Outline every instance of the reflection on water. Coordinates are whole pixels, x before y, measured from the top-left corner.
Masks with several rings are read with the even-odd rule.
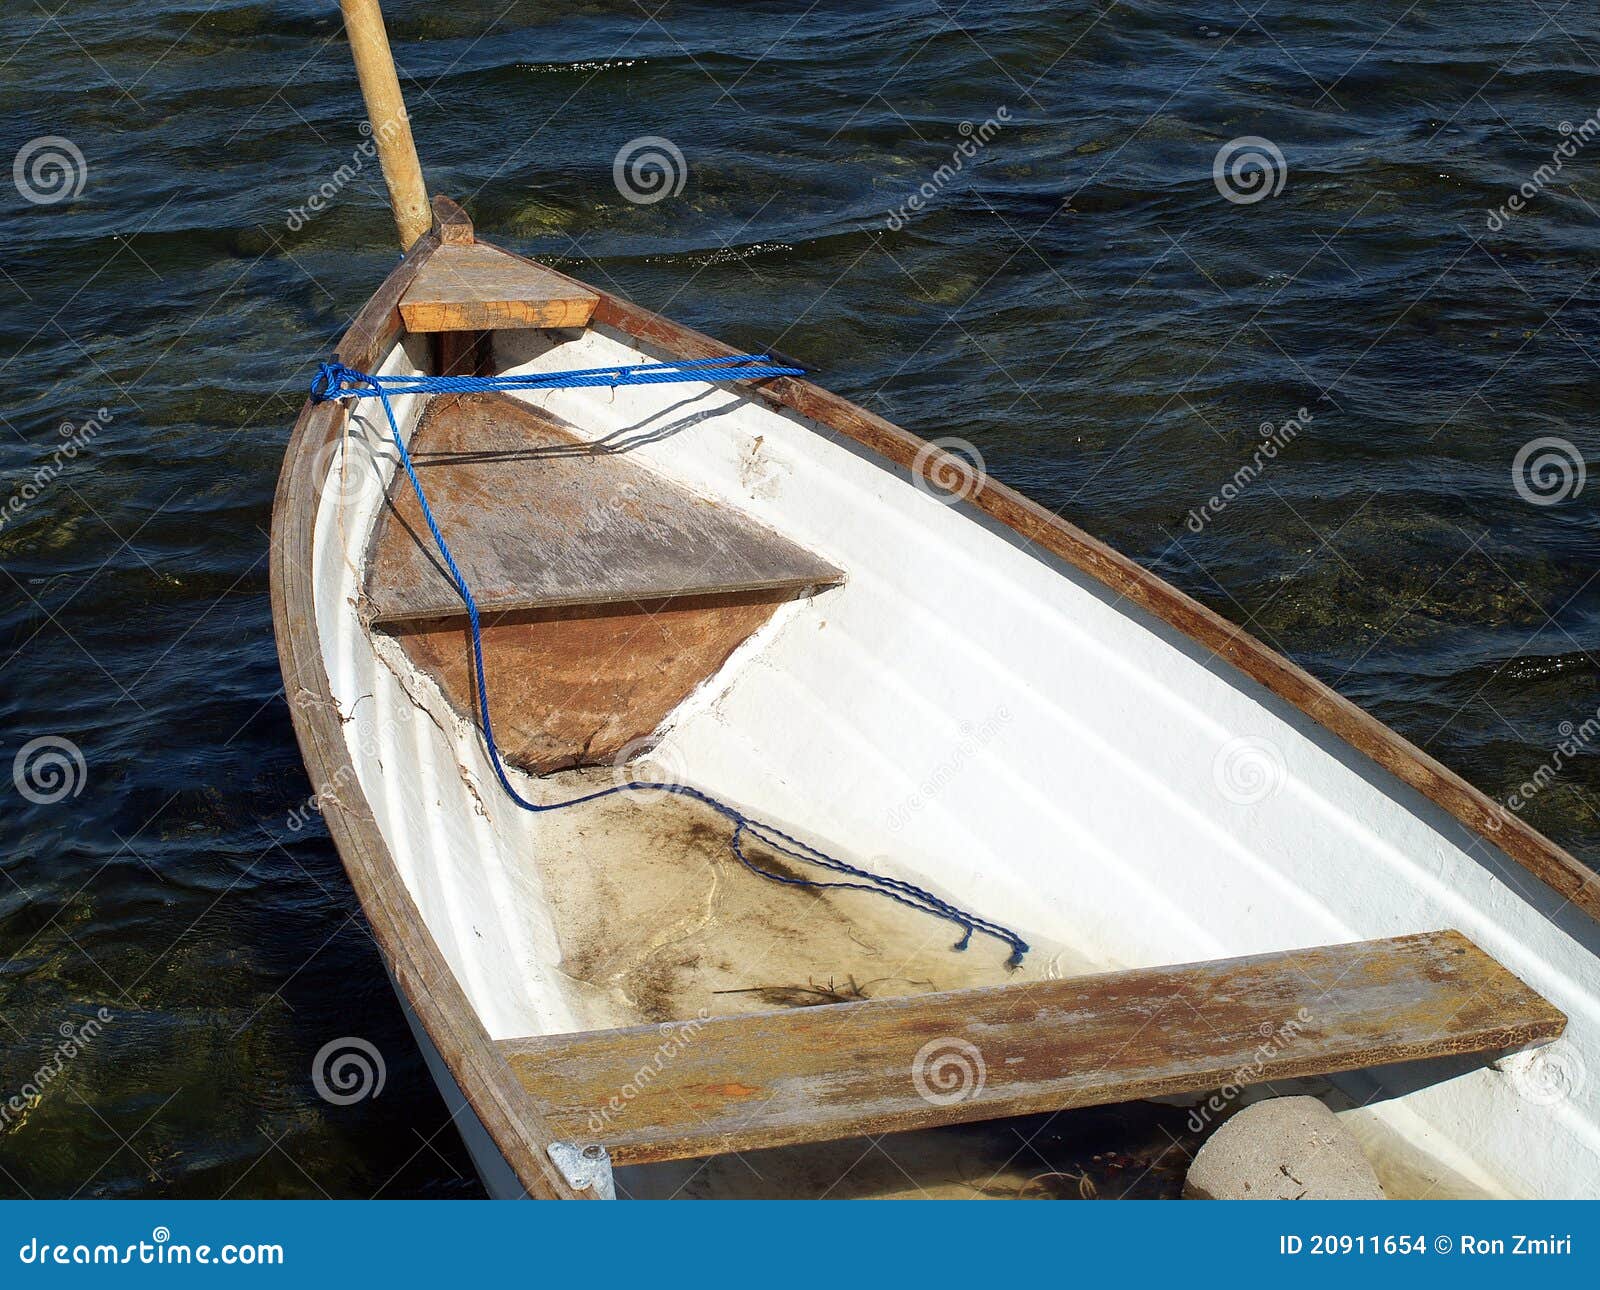
[[[991,469],[1274,643],[1499,798],[1514,792],[1599,705],[1595,511],[1558,476],[1512,486],[1518,449],[1547,437],[1594,455],[1596,182],[1581,127],[1593,111],[1593,14],[1502,0],[1436,15],[1395,1],[1200,14],[1140,3],[944,8],[922,0],[812,8],[674,5],[649,23],[632,2],[496,5],[388,5],[429,182],[464,199],[485,231],[750,350],[773,345],[820,371],[820,380],[926,436],[969,440]],[[266,594],[266,533],[280,452],[315,364],[394,259],[391,224],[371,162],[342,178],[322,211],[290,220],[361,149],[356,91],[331,7],[303,0],[194,6],[73,0],[53,25],[24,5],[0,15],[8,157],[42,136],[70,140],[66,201],[3,195],[0,335],[7,394],[0,443],[0,666],[8,759],[39,738],[69,739],[84,759],[0,811],[0,1048],[7,1087],[33,1090],[0,1126],[0,1193],[136,1195],[473,1195],[477,1185],[419,1062],[326,836],[295,813],[309,794],[281,696]],[[1586,744],[1521,809],[1581,857],[1600,856],[1600,764]],[[317,1096],[311,1064],[327,1042],[353,1034],[375,1045],[387,1067],[381,1094],[340,1105]],[[645,135],[669,138],[685,158],[681,193],[628,202],[612,179],[618,150]],[[1300,407],[1313,419],[1196,532],[1186,523]],[[113,1017],[41,1086],[66,1033],[105,1007]],[[1139,1134],[1104,1150],[1163,1159]],[[1535,180],[1567,138],[1581,151]]]

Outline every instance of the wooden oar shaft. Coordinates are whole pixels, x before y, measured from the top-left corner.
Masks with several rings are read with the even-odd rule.
[[[431,227],[431,218],[426,190],[378,0],[341,0],[346,30],[403,249],[408,248]]]

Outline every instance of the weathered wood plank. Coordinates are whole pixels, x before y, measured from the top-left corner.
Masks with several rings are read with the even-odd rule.
[[[492,375],[490,332],[451,331],[434,333],[430,336],[435,374],[440,375]]]
[[[1202,1091],[1241,1079],[1259,1082],[1469,1053],[1497,1053],[1558,1037],[1566,1017],[1456,931],[1448,931],[1221,961],[982,989],[832,1005],[657,1027],[501,1041],[498,1046],[558,1138],[605,1143],[618,1163],[685,1158]]]
[[[619,444],[599,451],[527,405],[498,395],[437,396],[409,445],[432,509],[480,606],[493,721],[500,747],[511,763],[537,774],[610,761],[654,729],[786,600],[840,579],[834,567],[743,516],[689,493],[634,464]],[[435,679],[457,712],[477,720],[477,690],[464,606],[441,566],[406,476],[397,474],[370,548],[365,582],[366,610],[374,623],[394,632],[414,664]]]
[[[516,258],[488,244],[459,240],[464,234],[455,220],[440,226],[441,246],[423,267],[399,304],[407,328],[414,333],[485,330],[501,328],[558,328],[586,326],[593,312],[598,296],[545,269]],[[469,224],[464,236],[472,237]]]
[[[411,451],[432,510],[484,614],[579,605],[628,605],[696,596],[766,592],[781,600],[803,589],[836,583],[843,576],[832,565],[746,517],[670,483],[631,461],[625,444],[590,445],[525,403],[499,395],[435,396],[411,442]],[[407,478],[397,472],[386,511],[375,527],[365,584],[372,620],[379,625],[461,615],[464,606],[438,559]]]

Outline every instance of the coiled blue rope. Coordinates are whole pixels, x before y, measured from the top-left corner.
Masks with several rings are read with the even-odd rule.
[[[321,364],[310,388],[316,402],[345,398],[378,398],[385,412],[393,441],[435,545],[464,604],[469,618],[477,694],[485,744],[495,775],[506,794],[520,807],[536,814],[572,807],[629,791],[656,791],[679,795],[702,803],[732,823],[731,851],[746,869],[768,880],[801,887],[862,890],[880,894],[916,910],[946,919],[963,930],[953,949],[965,950],[978,930],[1011,946],[1010,965],[1019,965],[1030,947],[1016,933],[964,910],[911,883],[870,872],[825,853],[689,785],[631,781],[561,801],[541,804],[527,800],[516,790],[505,769],[492,728],[478,606],[434,516],[403,439],[391,401],[393,395],[576,388],[692,381],[733,380],[804,374],[802,369],[775,363],[768,355],[744,355],[718,358],[495,377],[374,376],[335,362]],[[775,852],[852,880],[815,880],[776,873],[757,865],[742,846],[747,835]]]

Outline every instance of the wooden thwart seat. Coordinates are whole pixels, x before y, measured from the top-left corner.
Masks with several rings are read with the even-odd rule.
[[[598,302],[598,296],[545,269],[486,244],[446,240],[424,264],[398,304],[405,327],[414,334],[520,328],[552,329],[587,326]]]
[[[670,1160],[1203,1091],[1231,1082],[1261,1082],[1466,1054],[1496,1054],[1556,1038],[1566,1017],[1456,931],[1449,931],[1190,965],[712,1019],[665,1031],[659,1026],[503,1041],[498,1044],[557,1140],[603,1143],[617,1164]]]

